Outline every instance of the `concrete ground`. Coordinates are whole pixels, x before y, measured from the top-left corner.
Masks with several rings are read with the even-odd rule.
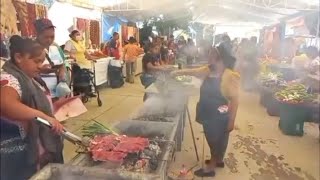
[[[319,173],[320,166],[319,151],[319,131],[317,124],[305,123],[305,133],[303,137],[296,137],[283,135],[278,128],[278,117],[272,117],[268,116],[264,108],[259,103],[259,99],[258,95],[245,93],[241,93],[240,105],[236,121],[236,128],[231,134],[228,148],[225,160],[226,166],[224,169],[216,169],[216,179],[232,180],[320,180]],[[136,84],[125,84],[125,86],[119,89],[114,89],[106,88],[100,91],[103,103],[103,107],[98,107],[96,100],[92,99],[86,105],[89,111],[78,117],[66,120],[64,123],[67,128],[76,134],[80,135],[82,126],[95,120],[105,124],[111,124],[118,121],[125,120],[142,106],[142,99],[144,90],[137,78]],[[190,127],[188,122],[186,123],[185,134],[182,151],[176,153],[175,161],[171,162],[168,172],[169,174],[178,172],[184,164],[188,169],[196,165],[196,169],[202,166],[203,159],[208,159],[209,151],[206,143],[203,138],[202,127],[193,120],[192,125],[194,130],[199,154],[200,154],[200,162],[197,162],[195,152],[193,146]],[[66,141],[64,153],[66,162],[70,161],[76,154],[76,146]],[[198,97],[191,97],[189,101],[189,107],[192,120],[195,116],[195,107]]]

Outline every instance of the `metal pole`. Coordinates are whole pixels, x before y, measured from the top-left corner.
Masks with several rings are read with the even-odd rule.
[[[196,155],[197,161],[199,161],[199,156],[197,147],[196,143],[193,129],[191,119],[189,109],[187,104],[187,109],[186,107],[189,123],[190,127],[193,141],[194,146]]]

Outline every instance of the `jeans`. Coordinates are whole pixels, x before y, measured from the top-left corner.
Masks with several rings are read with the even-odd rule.
[[[126,62],[126,78],[128,78],[134,76],[136,69],[136,62]]]

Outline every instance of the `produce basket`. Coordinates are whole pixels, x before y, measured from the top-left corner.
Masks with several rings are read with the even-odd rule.
[[[280,116],[279,127],[284,134],[288,135],[299,136],[303,136],[304,132],[304,123],[308,118],[308,110],[305,105],[306,104],[292,104],[281,102],[279,102],[280,110]]]
[[[279,72],[283,74],[283,76],[284,80],[288,81],[292,81],[292,80],[296,79],[296,75],[291,65],[287,64],[270,64],[269,67],[271,71],[275,72]]]
[[[279,101],[280,105],[280,119],[279,126],[283,133],[289,135],[303,136],[303,129],[304,123],[309,117],[309,110],[306,105],[312,101],[314,95],[309,94],[305,86],[297,83],[289,85],[285,88],[277,92],[274,97]]]
[[[279,106],[279,102],[274,98],[273,94],[271,94],[267,96],[266,99],[266,109],[269,116],[278,116],[280,115]]]
[[[49,164],[42,169],[33,176],[30,180],[156,180],[161,178],[159,176],[146,174],[143,175],[139,173],[123,171],[113,169],[93,168],[82,167],[62,164]]]
[[[156,137],[162,137],[164,142],[161,147],[161,153],[158,159],[158,165],[156,171],[144,172],[139,172],[140,174],[155,175],[161,179],[166,179],[168,164],[171,160],[173,156],[174,150],[174,140],[177,128],[176,123],[162,122],[137,121],[130,120],[128,121],[123,121],[116,124],[113,128],[118,130],[119,134],[124,134],[128,136],[140,137],[144,137],[152,139]],[[71,166],[72,165],[84,167],[102,167],[106,169],[119,169],[120,171],[121,166],[120,164],[112,163],[108,161],[104,162],[97,162],[92,159],[90,154],[86,154],[80,153],[70,161]],[[121,171],[127,171],[126,169]]]
[[[279,114],[277,111],[278,107],[277,104],[278,104],[272,96],[278,89],[282,89],[286,84],[283,80],[282,78],[282,74],[281,73],[269,72],[261,72],[257,78],[257,82],[259,86],[260,98],[260,104],[267,108],[268,115],[275,116]]]

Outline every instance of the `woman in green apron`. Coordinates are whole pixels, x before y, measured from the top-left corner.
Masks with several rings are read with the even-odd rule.
[[[235,59],[222,45],[211,49],[209,55],[209,65],[201,68],[177,71],[172,73],[174,76],[186,74],[204,77],[204,80],[200,89],[200,99],[197,108],[197,120],[202,123],[206,139],[210,148],[211,158],[210,160],[206,160],[206,166],[196,171],[195,170],[195,175],[201,177],[211,177],[215,176],[215,167],[224,167],[224,163],[223,160],[226,150],[228,144],[229,134],[234,128],[234,124],[238,106],[238,95],[240,76],[233,70]]]

